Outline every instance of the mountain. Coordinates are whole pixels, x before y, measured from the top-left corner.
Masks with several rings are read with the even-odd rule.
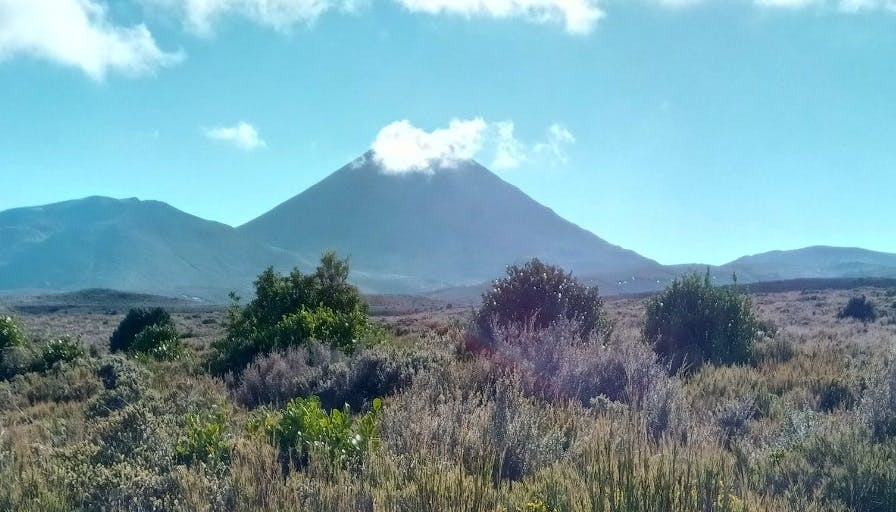
[[[896,277],[896,254],[877,252],[859,248],[849,248],[822,246],[815,246],[795,250],[783,251],[773,251],[740,258],[722,266],[725,271],[737,273],[739,279],[743,278],[745,282],[775,281],[785,279],[812,278],[841,278],[845,277],[888,278]]]
[[[96,197],[0,212],[0,293],[51,292],[104,288],[221,302],[232,289],[244,295],[259,272],[270,265],[283,272],[297,266],[306,271],[315,265],[323,251],[333,249],[352,258],[352,281],[368,293],[429,295],[433,299],[454,302],[477,300],[492,279],[501,276],[506,265],[537,257],[570,270],[587,283],[598,285],[604,295],[651,292],[661,289],[679,274],[707,269],[699,264],[666,266],[612,244],[566,220],[472,160],[451,167],[437,166],[425,172],[385,174],[370,152],[296,196],[237,229],[191,215],[160,202]],[[842,278],[896,278],[896,255],[860,249],[818,246],[742,257],[725,265],[709,267],[716,283],[728,284],[734,272],[741,283]]]
[[[428,171],[386,174],[369,152],[305,191],[239,228],[241,232],[263,243],[312,259],[328,248],[351,257],[353,272],[359,282],[370,289],[383,292],[415,292],[488,281],[501,274],[506,265],[536,257],[572,270],[578,274],[598,275],[613,279],[647,269],[660,269],[659,264],[636,253],[614,245],[564,219],[474,161],[466,161],[450,167],[436,166]]]
[[[294,259],[293,255],[246,239],[230,226],[195,217],[161,202],[132,199],[120,200],[102,197],[91,197],[44,206],[14,209],[0,212],[0,289],[29,290],[74,290],[86,288],[113,288],[121,290],[171,294],[210,295],[219,300],[231,289],[245,290],[260,270],[269,265],[285,265]]]

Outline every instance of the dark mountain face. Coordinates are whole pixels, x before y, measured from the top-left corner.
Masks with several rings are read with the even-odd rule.
[[[288,254],[245,239],[231,227],[192,216],[161,202],[93,197],[39,207],[23,208],[0,212],[0,289],[33,289],[66,290],[95,287],[167,293],[202,293],[211,291],[218,297],[228,289],[245,289],[257,273],[267,265],[282,265],[293,258]]]
[[[591,233],[565,220],[475,162],[465,162],[453,168],[437,167],[429,173],[384,174],[369,153],[297,196],[238,229],[260,241],[298,254],[309,259],[329,248],[351,256],[354,273],[363,281],[404,283],[407,290],[428,289],[481,282],[499,276],[506,265],[536,256],[582,274],[630,272],[634,269],[658,267],[656,263],[635,253],[610,244]]]

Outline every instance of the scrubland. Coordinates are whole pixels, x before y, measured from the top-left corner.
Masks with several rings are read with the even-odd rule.
[[[535,327],[534,322],[498,325],[486,337],[468,312],[373,319],[355,346],[328,342],[317,309],[293,320],[304,335],[249,352],[248,365],[220,357],[237,342],[219,343],[238,330],[246,339],[267,340],[284,332],[254,331],[260,321],[240,310],[179,313],[172,316],[184,347],[177,357],[153,358],[144,353],[109,352],[108,340],[124,314],[20,315],[12,319],[35,347],[66,335],[84,351],[46,359],[46,364],[16,362],[14,351],[4,352],[5,379],[0,382],[0,511],[124,510],[210,510],[693,511],[896,511],[896,290],[870,289],[842,291],[809,291],[754,295],[751,304],[761,328],[746,360],[734,363],[678,364],[657,354],[644,329],[649,297],[603,300],[601,328],[584,333],[577,323],[564,318]],[[872,322],[837,317],[851,297],[865,295],[879,313]]]

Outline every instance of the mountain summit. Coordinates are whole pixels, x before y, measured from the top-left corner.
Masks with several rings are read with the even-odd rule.
[[[656,262],[614,245],[564,219],[474,161],[456,161],[449,165],[436,163],[426,170],[400,173],[387,172],[377,162],[371,151],[315,185],[237,229],[259,241],[309,259],[329,248],[350,256],[356,279],[369,288],[405,292],[484,282],[498,276],[506,265],[536,257],[572,270],[578,274],[612,274],[659,266]]]

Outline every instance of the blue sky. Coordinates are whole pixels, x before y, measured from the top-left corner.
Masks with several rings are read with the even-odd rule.
[[[884,0],[173,0],[0,0],[0,209],[95,195],[157,199],[203,217],[238,226],[308,187],[373,146],[397,153],[397,173],[414,167],[414,160],[473,156],[542,203],[607,240],[666,263],[722,263],[745,254],[819,244],[857,246],[896,253],[896,1]]]

